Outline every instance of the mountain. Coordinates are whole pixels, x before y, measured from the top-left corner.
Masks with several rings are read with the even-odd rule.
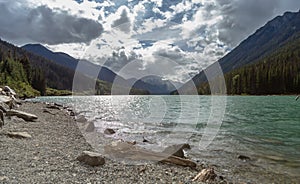
[[[127,80],[131,83],[134,81],[136,81],[133,86],[134,87],[140,89],[148,90],[150,93],[151,94],[158,95],[162,95],[171,94],[169,93],[177,89],[177,87],[181,86],[183,84],[176,82],[172,82],[168,80],[163,80],[163,78],[158,76],[156,76],[150,75],[152,76],[147,76],[139,80],[133,79],[129,79]]]
[[[255,63],[272,54],[279,49],[283,47],[293,38],[297,37],[300,31],[300,11],[298,12],[287,12],[283,15],[275,18],[259,29],[252,35],[243,41],[234,49],[224,57],[217,61],[225,74],[234,70],[245,66],[251,64]],[[180,93],[188,93],[189,89],[194,85],[199,86],[206,82],[207,80],[205,73],[212,70],[212,65],[203,71],[202,71],[191,80],[179,89]],[[218,74],[211,73],[211,77],[217,77]]]
[[[98,75],[98,79],[112,83],[114,82],[118,82],[117,85],[129,88],[129,86],[133,86],[133,88],[139,89],[146,90],[150,92],[150,94],[168,94],[176,89],[170,81],[164,80],[160,77],[154,76],[149,76],[139,80],[135,79],[129,79],[127,80],[105,67],[98,65],[92,63],[86,60],[79,60],[72,57],[65,53],[59,52],[53,52],[40,44],[29,44],[22,46],[22,48],[37,55],[41,56],[58,64],[66,67],[73,70],[77,70],[80,72],[93,77],[95,73],[99,73]],[[174,83],[178,87],[182,83]],[[77,68],[79,61],[81,66]],[[135,80],[136,82],[132,84]]]
[[[58,64],[66,67],[72,70],[76,70],[78,64],[80,61],[80,66],[78,69],[80,72],[93,77],[94,73],[90,73],[92,72],[87,69],[91,68],[95,68],[100,71],[98,75],[98,79],[101,80],[106,81],[111,83],[114,82],[115,78],[117,77],[120,79],[117,81],[121,81],[126,83],[124,78],[123,78],[107,68],[99,65],[94,64],[86,60],[80,60],[76,59],[65,53],[59,52],[53,52],[40,44],[28,44],[21,47],[29,52],[30,52],[43,57],[54,62]]]
[[[27,51],[43,57],[49,60],[53,61],[58,64],[74,70],[75,70],[78,62],[77,60],[67,54],[63,53],[55,53],[49,50],[45,47],[40,44],[28,44],[21,47],[21,48],[26,50]]]
[[[0,62],[1,68],[0,85],[10,85],[24,97],[35,96],[37,95],[37,91],[42,95],[47,95],[47,91],[50,91],[50,94],[61,94],[61,92],[57,93],[54,89],[61,90],[72,90],[75,71],[72,69],[41,56],[28,51],[22,48],[17,47],[7,42],[0,39]],[[93,78],[78,71],[77,75],[80,80],[86,87],[83,93],[92,94],[111,94],[111,90],[112,84],[108,82],[100,80],[96,80],[96,86]],[[129,88],[130,90],[130,94],[148,94],[148,91]],[[116,94],[122,94],[123,91],[128,91],[126,87],[122,86],[117,86]],[[58,55],[71,59],[73,59],[65,54],[58,53]],[[43,50],[44,53],[50,53],[46,50]]]
[[[300,33],[299,33],[288,40],[283,46],[262,58],[256,62],[231,71],[225,74],[224,77],[226,82],[227,94],[234,95],[241,95],[245,94],[254,95],[265,95],[274,94],[279,95],[284,94],[288,95],[295,94],[299,94],[300,90]],[[210,94],[210,88],[207,81],[199,86],[197,90],[199,94]]]
[[[46,86],[51,88],[58,89],[64,89],[71,90],[72,88],[73,77],[74,73],[72,70],[57,64],[40,56],[34,54],[23,49],[13,45],[5,41],[1,40],[0,41],[0,49],[1,53],[6,57],[0,59],[4,62],[6,58],[16,61],[21,61],[23,60],[28,61],[28,65],[29,65],[27,70],[41,70],[41,72],[43,76],[46,80]]]

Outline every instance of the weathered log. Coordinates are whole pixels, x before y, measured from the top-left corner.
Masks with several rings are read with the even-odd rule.
[[[171,156],[167,158],[161,161],[161,162],[165,163],[169,163],[182,166],[186,167],[195,168],[197,166],[196,163],[190,160],[182,158],[175,156]]]
[[[8,135],[6,136],[13,138],[23,139],[28,138],[32,138],[32,136],[26,132],[9,132],[5,134]]]
[[[35,115],[28,113],[16,110],[10,110],[6,112],[6,115],[9,116],[16,116],[25,120],[26,121],[33,121],[39,118]]]
[[[138,146],[130,144],[126,142],[118,141],[119,142],[114,142],[110,145],[106,145],[104,149],[106,154],[115,158],[124,159],[135,161],[152,161],[166,163],[171,163],[177,165],[194,168],[196,167],[196,163],[190,160],[181,158],[168,154],[161,152],[156,152],[149,150],[144,149]]]

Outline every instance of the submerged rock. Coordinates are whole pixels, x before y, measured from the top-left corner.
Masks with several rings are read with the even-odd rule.
[[[108,128],[104,130],[104,133],[108,135],[111,135],[116,133],[113,129],[109,128]]]
[[[95,130],[95,126],[93,122],[89,122],[85,130],[87,132],[93,132]]]
[[[8,137],[15,138],[20,138],[18,139],[27,138],[32,138],[32,137],[29,133],[25,132],[9,132],[6,134]]]
[[[84,116],[80,115],[81,116],[77,116],[75,120],[77,121],[75,122],[84,123],[88,121]]]
[[[78,158],[77,156],[77,160],[88,165],[93,166],[98,166],[103,165],[105,164],[105,160],[103,156],[98,153],[87,151],[83,151],[83,152]]]
[[[26,121],[33,121],[39,118],[35,115],[28,113],[16,110],[10,110],[6,112],[6,115],[9,116],[16,116],[25,120]]]
[[[208,169],[203,169],[192,181],[210,182],[214,181],[217,176],[215,173],[213,168],[206,168]]]

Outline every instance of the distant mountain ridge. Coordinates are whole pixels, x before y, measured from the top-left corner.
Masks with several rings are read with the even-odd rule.
[[[53,52],[48,49],[42,45],[40,44],[27,44],[21,47],[21,48],[26,50],[29,52],[31,52],[48,59],[66,67],[70,68],[75,70],[78,62],[79,61],[75,59],[69,55],[65,53],[61,52]]]
[[[99,70],[98,79],[108,82],[112,83],[117,81],[117,85],[127,87],[133,86],[131,87],[138,89],[146,90],[150,92],[150,94],[168,94],[176,89],[169,80],[164,80],[160,77],[156,76],[148,76],[142,79],[136,80],[138,79],[130,79],[126,80],[126,79],[107,68],[93,63],[86,60],[80,60],[76,59],[65,53],[59,52],[53,52],[40,44],[29,44],[22,46],[22,48],[37,55],[41,56],[58,64],[68,68],[72,70],[76,70],[77,69],[84,74],[94,77],[95,69]],[[79,61],[80,63],[80,68],[77,68]],[[178,83],[175,83],[177,86],[182,84]],[[136,82],[133,85],[132,82],[134,81]]]
[[[79,62],[81,62],[82,69],[83,69],[82,73],[89,75],[88,70],[84,69],[91,68],[96,68],[100,71],[98,75],[98,79],[111,83],[114,82],[115,78],[118,77],[120,81],[125,81],[125,79],[115,73],[107,68],[99,65],[96,65],[88,61],[80,60],[76,59],[65,53],[61,52],[53,52],[42,45],[40,44],[29,44],[22,46],[22,48],[37,55],[41,56],[58,64],[73,70],[75,71]]]
[[[172,82],[168,80],[163,80],[163,78],[158,76],[147,76],[140,79],[141,80],[132,79],[128,79],[129,82],[132,83],[132,81],[136,81],[133,87],[140,89],[148,90],[151,94],[164,95],[166,95],[173,91],[177,89],[177,87],[182,85],[181,83],[177,82]]]
[[[283,16],[278,16],[267,23],[253,34],[243,41],[234,49],[229,53],[218,61],[222,69],[224,74],[225,74],[231,71],[256,62],[278,49],[287,43],[290,38],[299,34],[300,30],[300,11],[298,12],[285,12]],[[185,84],[179,89],[180,93],[187,93],[194,85],[199,86],[207,81],[207,80],[204,70],[199,73],[193,79]],[[210,65],[205,71],[209,71],[212,67]],[[178,92],[174,91],[172,94]]]

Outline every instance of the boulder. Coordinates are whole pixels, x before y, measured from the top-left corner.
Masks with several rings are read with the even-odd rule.
[[[208,169],[204,169],[191,181],[197,181],[197,180],[201,182],[211,182],[215,180],[217,176],[215,173],[213,168],[206,168]]]
[[[76,115],[74,111],[70,110],[72,111],[68,111],[70,112],[70,116],[75,116]]]
[[[143,137],[143,141],[141,142],[145,143],[149,143],[150,141],[149,142],[146,138],[145,140],[145,137]]]
[[[104,133],[108,135],[111,135],[116,133],[113,129],[109,128],[108,128],[104,130]]]
[[[77,160],[90,166],[100,166],[105,164],[105,160],[103,156],[98,153],[87,151],[83,151],[83,152],[78,158],[77,156]]]
[[[16,116],[25,120],[26,121],[33,121],[39,118],[35,115],[28,113],[16,110],[10,110],[6,112],[6,115],[9,116]]]
[[[48,104],[47,103],[46,108],[53,109],[60,110],[60,107],[55,104]]]
[[[246,161],[250,160],[250,157],[243,155],[238,155],[238,157],[237,158],[245,162]]]
[[[21,139],[26,138],[32,138],[32,136],[26,132],[9,132],[5,134],[8,136],[8,137]]]
[[[63,105],[58,103],[54,103],[54,105],[62,108],[65,107]]]
[[[56,115],[55,114],[45,108],[41,109],[43,110],[43,113],[47,113],[52,115]]]
[[[183,150],[186,149],[191,149],[190,145],[185,143],[186,144],[179,144],[170,146],[166,148],[163,152],[164,153],[165,153],[175,156],[182,158],[184,158],[185,157],[184,152]]]

